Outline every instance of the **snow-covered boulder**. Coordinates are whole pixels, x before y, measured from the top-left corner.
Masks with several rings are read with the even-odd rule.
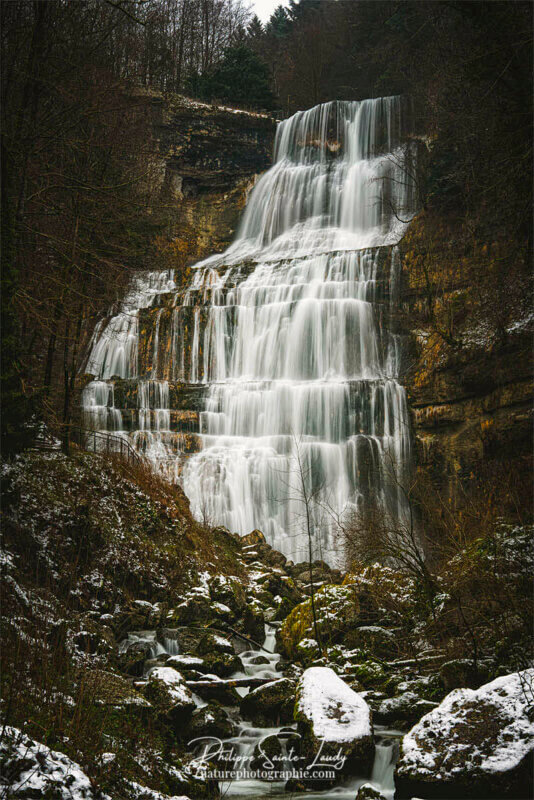
[[[320,753],[320,760],[324,763],[333,757],[336,765],[343,763],[343,767],[338,771],[365,774],[371,769],[374,753],[373,729],[370,709],[365,700],[349,687],[332,669],[325,667],[311,667],[304,672],[297,686],[295,710],[295,718],[302,736],[305,754],[313,759]]]
[[[178,736],[184,735],[184,727],[189,721],[196,706],[192,693],[187,686],[183,677],[179,672],[171,667],[161,666],[152,668],[149,674],[149,679],[144,691],[146,696],[170,722]]]
[[[494,798],[530,798],[532,794],[532,772],[534,748],[534,668],[501,677],[476,689],[456,689],[449,694],[438,707],[424,716],[403,739],[401,757],[396,770],[397,798],[410,798],[415,795],[430,798],[468,797],[489,799]]]
[[[61,752],[55,751],[23,734],[19,729],[5,726],[0,744],[0,760],[1,768],[0,787],[7,787],[7,796],[14,798],[23,798],[52,797],[56,800],[111,800],[108,796],[100,792],[78,764]]]

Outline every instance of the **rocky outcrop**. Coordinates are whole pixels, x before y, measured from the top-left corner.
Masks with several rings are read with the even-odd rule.
[[[443,219],[436,220],[423,212],[414,220],[399,247],[402,273],[399,324],[404,334],[404,364],[402,380],[406,388],[412,417],[416,448],[416,462],[443,497],[461,505],[462,490],[469,490],[478,481],[492,480],[498,484],[501,471],[507,479],[513,472],[520,503],[523,484],[530,499],[532,400],[532,317],[525,312],[524,303],[517,299],[506,308],[502,298],[518,292],[518,275],[509,275],[509,293],[491,283],[508,243],[461,241],[457,223]]]
[[[396,770],[397,798],[423,797],[432,800],[436,798],[467,797],[488,800],[492,798],[526,798],[532,795],[532,772],[534,749],[534,725],[532,721],[534,670],[531,669],[498,678],[476,690],[458,689],[450,693],[437,708],[424,716],[403,739],[401,757]]]
[[[192,101],[180,96],[151,92],[142,94],[140,99],[149,105],[155,144],[152,167],[161,193],[172,205],[173,231],[187,251],[190,262],[223,250],[231,241],[248,192],[253,184],[255,177],[270,165],[276,124],[274,119],[266,115],[214,106]]]

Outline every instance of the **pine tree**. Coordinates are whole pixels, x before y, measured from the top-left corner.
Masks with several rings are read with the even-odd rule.
[[[268,33],[276,38],[284,38],[289,34],[290,28],[290,18],[285,8],[281,4],[274,11],[270,18],[266,29]]]
[[[269,110],[273,108],[274,100],[270,85],[271,81],[269,70],[267,66],[254,52],[244,45],[240,45],[226,50],[223,59],[214,71],[210,74],[200,76],[196,81],[199,95],[205,99],[210,100],[214,99],[251,107]]]
[[[247,31],[247,36],[252,39],[258,39],[262,37],[265,33],[264,28],[260,19],[255,14],[248,26]]]

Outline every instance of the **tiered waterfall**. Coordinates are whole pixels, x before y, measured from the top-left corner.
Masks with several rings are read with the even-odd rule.
[[[405,126],[401,98],[392,97],[356,102],[330,102],[296,114],[278,125],[273,167],[255,183],[235,240],[226,252],[195,265],[187,285],[182,287],[172,273],[140,274],[117,314],[102,321],[95,331],[85,371],[96,377],[84,390],[83,402],[86,427],[120,430],[171,479],[181,483],[197,517],[244,534],[259,528],[273,546],[298,561],[308,556],[308,529],[314,545],[313,557],[335,560],[339,522],[375,503],[396,516],[404,513],[399,483],[409,462],[410,441],[405,393],[399,382],[400,349],[394,321],[399,279],[399,258],[396,246],[414,209],[411,175],[412,148],[403,142]]]

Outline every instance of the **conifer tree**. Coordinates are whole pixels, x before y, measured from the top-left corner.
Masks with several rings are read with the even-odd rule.
[[[271,16],[267,26],[267,33],[277,38],[284,38],[290,33],[290,19],[286,10],[281,4],[275,10]]]

